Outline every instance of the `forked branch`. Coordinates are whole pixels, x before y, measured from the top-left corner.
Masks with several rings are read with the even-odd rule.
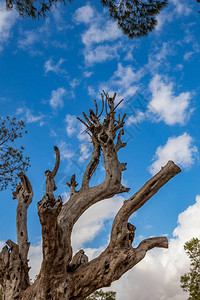
[[[77,182],[76,184],[75,175],[74,173],[71,178],[70,183],[65,183],[69,186],[67,187],[70,187],[70,192],[71,196],[76,192],[75,188],[79,185],[78,184]]]
[[[143,259],[149,250],[156,247],[164,248],[168,248],[168,242],[166,237],[156,237],[143,240],[136,248],[131,247],[134,239],[136,227],[133,225],[127,222],[132,213],[138,210],[142,206],[165,184],[172,178],[181,171],[180,168],[171,161],[170,161],[137,192],[128,200],[126,200],[116,216],[113,223],[111,234],[110,243],[103,253],[97,258],[93,260],[86,265],[77,270],[74,275],[74,279],[76,283],[77,299],[79,289],[81,289],[81,293],[86,296],[99,288],[110,285],[115,280],[119,279],[123,274],[134,266]],[[80,274],[84,274],[84,279],[81,278]]]

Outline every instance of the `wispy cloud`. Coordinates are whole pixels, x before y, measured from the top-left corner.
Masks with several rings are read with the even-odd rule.
[[[73,115],[67,114],[65,118],[66,126],[66,131],[68,136],[71,137],[76,133],[77,133],[77,129],[78,123],[77,117]]]
[[[62,23],[58,11],[56,14],[54,11],[54,13],[47,18],[46,18],[44,23],[40,26],[39,25],[36,29],[30,30],[26,30],[21,32],[21,36],[18,40],[18,48],[29,52],[30,55],[34,56],[39,55],[43,55],[44,48],[57,48],[66,49],[66,42],[61,41],[57,39],[53,33],[56,32],[56,34],[61,30],[68,28],[68,30],[70,26],[66,26]]]
[[[174,12],[182,16],[187,16],[192,13],[192,8],[190,2],[191,1],[185,1],[185,2],[177,0],[170,0],[170,1],[174,6]]]
[[[68,136],[71,137],[75,137],[78,139],[79,143],[79,149],[76,153],[77,156],[78,154],[78,162],[80,162],[82,163],[90,157],[91,153],[91,146],[90,139],[88,135],[85,131],[86,128],[85,127],[78,119],[77,121],[77,117],[73,115],[67,114],[65,118],[66,126],[66,131]]]
[[[54,63],[51,57],[50,59],[45,62],[44,67],[45,74],[49,72],[53,72],[57,74],[65,74],[67,73],[65,69],[63,68],[61,68],[61,66],[66,60],[62,58],[61,57],[57,63]]]
[[[174,161],[178,165],[183,168],[188,168],[192,166],[194,164],[198,151],[196,146],[194,146],[192,137],[188,134],[187,133],[183,133],[183,134],[177,137],[170,137],[167,142],[164,146],[159,146],[156,151],[154,158],[154,162],[152,164],[149,168],[149,172],[153,175],[160,170],[162,166],[163,166],[170,160]]]
[[[63,3],[56,3],[56,6],[53,6],[51,10],[52,15],[56,26],[56,29],[59,31],[67,30],[68,29],[73,28],[73,26],[67,22],[66,18],[64,16]]]
[[[80,151],[80,155],[79,160],[81,162],[83,162],[88,159],[91,155],[91,150],[88,144],[89,143],[81,143],[79,147]]]
[[[3,1],[1,1],[0,4],[0,52],[4,50],[5,45],[9,42],[9,38],[11,37],[11,32],[14,25],[17,19],[17,13],[14,11],[7,11],[5,7],[5,5]]]
[[[38,122],[40,126],[44,125],[44,117],[45,117],[44,115],[40,113],[37,115],[35,114],[28,108],[19,107],[16,111],[16,115],[24,116],[23,117],[26,123],[36,123]]]
[[[50,24],[50,19],[46,19],[43,25],[39,27],[38,25],[37,29],[31,30],[22,31],[21,36],[18,41],[18,48],[24,50],[24,51],[28,51],[31,55],[35,56],[36,55],[42,55],[43,53],[41,49],[41,47],[35,47],[38,45],[36,44],[51,45],[51,42],[47,43],[51,35]]]
[[[30,272],[29,272],[31,280],[34,281],[39,273],[42,261],[42,241],[40,241],[40,242],[34,245],[31,244],[28,257],[30,259],[30,263],[29,263],[31,267]]]
[[[185,53],[183,58],[185,59],[183,60],[189,61],[192,57],[194,53],[193,51],[189,51]]]
[[[77,87],[80,83],[80,81],[76,78],[75,78],[70,81],[70,85],[72,88],[72,89],[76,88],[76,85]]]
[[[185,35],[184,39],[180,42],[181,45],[186,44],[188,46],[183,58],[185,59],[183,60],[187,60],[191,59],[194,55],[195,54],[199,54],[200,52],[200,45],[199,41],[195,36],[193,33],[192,28],[192,27],[194,24],[195,23],[191,23],[189,27],[188,25],[187,28],[185,30]]]
[[[64,106],[64,102],[63,99],[66,94],[66,89],[65,89],[61,87],[59,88],[55,89],[57,90],[52,90],[51,95],[49,102],[50,106],[55,110],[55,109],[62,108]]]
[[[91,77],[93,73],[92,71],[84,71],[83,76],[87,78]]]
[[[174,43],[170,41],[166,42],[164,42],[160,45],[159,45],[156,43],[153,48],[153,51],[150,52],[148,56],[148,64],[144,67],[147,68],[148,72],[154,73],[154,74],[160,70],[161,72],[163,69],[163,67],[168,68],[170,67],[168,58],[171,56],[174,56],[176,53],[174,45]]]
[[[85,62],[90,65],[94,64],[95,63],[102,63],[106,61],[111,60],[115,58],[119,58],[119,54],[118,52],[121,47],[120,44],[111,45],[107,44],[103,44],[95,47],[91,49],[91,47],[87,47],[85,48],[83,53],[84,53]]]
[[[139,83],[140,79],[144,76],[144,71],[142,68],[136,71],[134,67],[132,65],[128,65],[124,66],[120,63],[118,63],[117,69],[110,78],[110,79],[105,82],[103,82],[99,83],[98,87],[88,87],[88,92],[91,96],[96,97],[100,96],[100,93],[104,90],[111,95],[115,92],[117,92],[117,101],[123,99],[127,100],[128,99],[134,96],[137,91],[139,87]]]
[[[61,157],[62,160],[67,159],[72,159],[74,157],[75,153],[70,149],[71,147],[72,146],[68,144],[64,141],[60,141],[60,142],[58,146],[60,151]]]
[[[82,23],[87,26],[85,30],[82,35],[82,42],[85,47],[83,52],[85,59],[86,64],[91,64],[98,63],[112,59],[118,56],[118,51],[121,46],[117,43],[113,43],[123,36],[122,31],[118,27],[116,22],[110,20],[106,20],[106,17],[101,15],[89,4],[81,7],[77,9],[73,17],[73,19],[76,24],[80,24]]]
[[[176,19],[185,16],[183,17],[189,16],[192,12],[193,9],[192,8],[191,1],[187,0],[185,1],[173,0],[169,0],[169,7],[162,10],[160,14],[157,17],[157,22],[156,31],[160,33],[163,29],[166,24],[166,23],[173,22],[175,18]]]

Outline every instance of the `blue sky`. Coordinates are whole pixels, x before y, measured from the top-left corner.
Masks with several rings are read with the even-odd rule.
[[[124,104],[119,106],[119,112],[127,112],[124,141],[127,141],[127,147],[119,151],[120,161],[127,162],[127,170],[123,175],[123,182],[131,189],[128,195],[124,194],[98,204],[88,210],[76,224],[73,235],[73,244],[74,252],[83,246],[90,258],[95,257],[107,244],[113,217],[124,200],[136,191],[169,160],[173,160],[182,168],[182,173],[173,179],[155,196],[131,218],[131,222],[137,227],[135,245],[146,237],[167,235],[170,241],[169,250],[153,250],[142,262],[110,288],[117,291],[117,299],[132,299],[132,293],[139,299],[161,300],[171,300],[188,299],[179,286],[179,277],[188,269],[188,261],[183,251],[183,243],[194,236],[200,237],[200,196],[199,180],[200,176],[199,152],[200,146],[199,123],[200,103],[199,73],[200,63],[200,23],[199,4],[195,1],[170,0],[169,5],[158,17],[158,24],[155,31],[144,38],[129,40],[118,28],[98,1],[88,2],[75,0],[71,5],[58,5],[46,20],[36,21],[20,19],[15,11],[7,12],[4,8],[5,3],[1,1],[0,18],[0,94],[1,116],[14,116],[25,121],[28,134],[20,141],[25,147],[25,153],[31,158],[31,167],[27,173],[33,186],[34,198],[28,213],[28,225],[29,237],[32,244],[31,251],[32,278],[36,275],[41,259],[41,229],[37,213],[37,203],[43,196],[45,179],[44,171],[53,168],[54,158],[53,146],[57,145],[61,152],[61,164],[56,181],[58,188],[55,194],[61,196],[65,202],[69,196],[69,191],[65,183],[75,172],[79,183],[90,156],[91,146],[87,136],[83,133],[84,129],[76,117],[93,106],[94,99],[100,102],[102,88],[111,95],[117,91],[117,101],[124,99]],[[16,240],[15,223],[16,201],[12,201],[12,192],[8,190],[0,193],[0,242],[1,246],[9,238]],[[100,166],[91,184],[97,184],[104,179],[103,161]]]

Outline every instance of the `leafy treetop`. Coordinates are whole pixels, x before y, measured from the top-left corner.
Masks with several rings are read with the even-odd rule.
[[[101,289],[98,291],[96,291],[86,298],[84,299],[87,300],[115,300],[116,298],[116,292],[111,291],[105,292]]]
[[[28,167],[30,166],[29,162],[30,160],[28,156],[24,157],[23,154],[24,147],[22,146],[18,147],[16,144],[16,140],[22,137],[24,133],[28,133],[24,129],[25,125],[23,121],[16,121],[16,118],[11,118],[8,116],[4,119],[0,117],[0,192],[8,187],[15,187],[18,179],[17,174],[18,173],[23,171],[27,171]]]
[[[108,8],[109,12],[111,18],[115,19],[125,35],[126,35],[130,38],[146,36],[149,32],[153,31],[157,23],[156,16],[160,13],[161,9],[167,5],[168,1],[166,0],[100,0],[103,6]],[[53,5],[57,5],[58,2],[63,2],[65,5],[66,1],[64,0],[6,0],[6,5],[7,9],[12,9],[15,7],[21,17],[30,17],[36,19],[45,18]],[[71,0],[67,0],[67,1],[71,3]]]
[[[181,282],[181,286],[185,292],[189,292],[189,296],[188,300],[191,300],[200,299],[200,241],[198,238],[194,238],[187,242],[185,243],[184,248],[191,261],[190,267],[190,271],[182,276],[181,276],[180,280]]]

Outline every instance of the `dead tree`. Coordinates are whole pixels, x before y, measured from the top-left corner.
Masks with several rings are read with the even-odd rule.
[[[106,249],[95,259],[90,262],[82,249],[73,256],[71,244],[71,237],[73,226],[84,212],[95,203],[103,200],[107,201],[116,194],[128,192],[129,188],[121,185],[122,173],[126,168],[126,163],[119,162],[117,152],[126,145],[121,138],[124,133],[125,115],[116,117],[115,93],[112,98],[104,92],[102,96],[102,108],[100,114],[95,100],[95,111],[89,109],[89,115],[83,114],[83,119],[78,118],[85,126],[93,145],[93,153],[84,173],[80,189],[76,191],[77,185],[74,174],[68,184],[71,191],[70,199],[63,205],[60,195],[56,201],[53,193],[56,188],[54,179],[58,169],[60,161],[59,149],[55,146],[56,160],[54,171],[45,171],[46,179],[46,191],[44,196],[38,204],[38,212],[42,228],[43,250],[43,259],[39,275],[31,286],[28,273],[29,269],[27,257],[29,248],[27,229],[27,210],[32,200],[33,194],[31,185],[26,175],[20,172],[19,176],[21,181],[13,195],[18,201],[17,212],[17,244],[8,239],[0,255],[0,282],[4,294],[3,299],[10,300],[18,299],[29,300],[43,300],[48,299],[61,300],[79,300],[83,299],[99,288],[110,286],[112,282],[119,279],[122,275],[133,267],[145,257],[147,251],[155,247],[168,248],[168,242],[166,237],[159,237],[144,239],[135,249],[132,245],[136,228],[128,222],[130,216],[148,201],[163,185],[180,172],[180,168],[170,161],[138,191],[123,204],[114,219],[111,232],[110,241]],[[90,182],[92,176],[97,168],[101,154],[103,155],[105,170],[105,179],[101,184],[91,187]]]

